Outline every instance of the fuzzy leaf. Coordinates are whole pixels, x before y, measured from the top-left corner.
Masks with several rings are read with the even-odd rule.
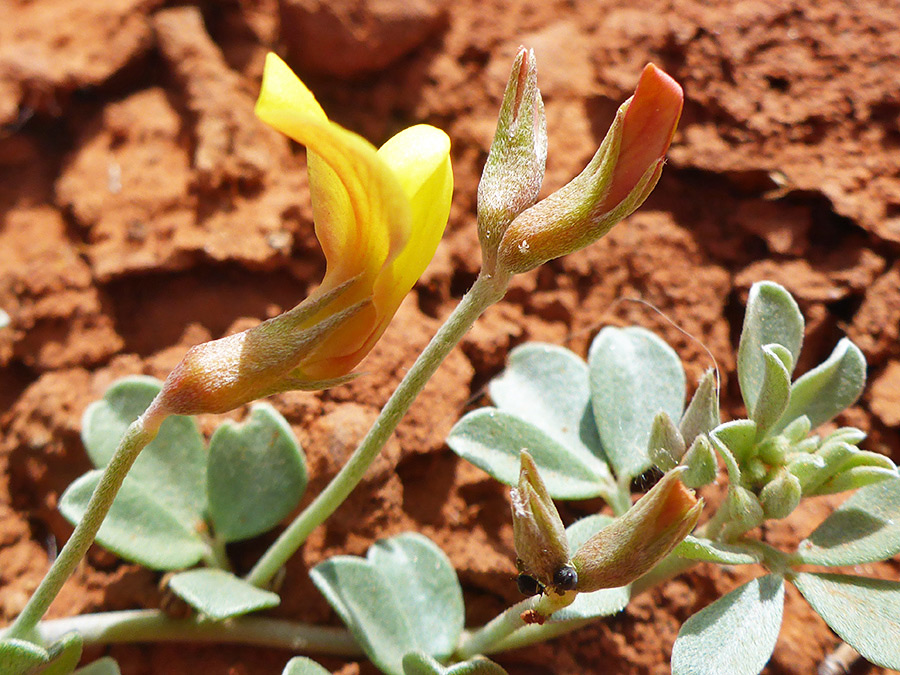
[[[784,582],[780,576],[768,575],[747,583],[721,598],[691,617],[683,624],[673,647],[672,664],[672,675],[757,675],[765,666],[773,652],[781,625],[784,601]]]
[[[203,440],[196,422],[192,417],[172,416],[164,420],[156,438],[142,451],[129,472],[132,479],[140,482],[154,499],[190,527],[200,526],[206,507],[206,453]],[[145,410],[161,388],[161,383],[154,378],[139,376],[119,380],[108,389],[102,399],[88,406],[82,420],[82,439],[90,459],[97,468],[105,467],[129,425]]]
[[[758,437],[764,436],[765,432],[779,420],[788,405],[791,393],[791,373],[779,356],[778,352],[785,349],[779,345],[766,345],[762,347],[764,370],[759,392],[750,416],[756,424]]]
[[[870,662],[894,670],[900,669],[900,582],[834,574],[812,573],[798,573],[793,582],[813,608],[825,621],[832,630]]]
[[[886,560],[900,552],[900,480],[891,480],[860,489],[819,525],[807,539],[800,543],[797,554],[799,562],[816,565],[837,566],[853,565]]]
[[[588,593],[579,593],[572,604],[554,613],[553,621],[563,621],[573,619],[585,619],[612,615],[624,609],[630,598],[630,586],[604,589]],[[604,527],[611,523],[613,518],[603,514],[596,514],[576,521],[566,529],[570,550],[574,552]]]
[[[71,675],[80,661],[83,648],[83,639],[81,635],[73,632],[65,635],[47,649],[51,662],[40,670],[40,675]]]
[[[117,663],[112,657],[107,656],[99,659],[75,671],[74,675],[121,675],[120,669]]]
[[[171,590],[199,612],[215,620],[221,620],[277,606],[280,602],[279,596],[275,593],[258,588],[224,570],[205,568],[178,573],[169,579],[168,585]]]
[[[371,660],[387,675],[403,675],[402,658],[410,652],[421,651],[433,656],[447,656],[455,647],[463,626],[463,609],[462,592],[455,573],[445,555],[428,539],[420,535],[409,533],[378,542],[370,548],[366,559],[350,556],[336,556],[316,566],[309,572],[314,583],[342,619]]]
[[[307,657],[293,657],[286,665],[281,675],[330,675],[330,672],[320,665]]]
[[[520,465],[520,450],[525,449],[531,453],[550,495],[557,499],[585,499],[604,494],[609,488],[608,469],[602,461],[575,446],[563,445],[537,427],[512,414],[493,408],[483,408],[466,414],[452,429],[447,439],[448,446],[460,456],[482,469],[499,481],[512,486],[517,484]]]
[[[128,475],[124,481],[96,537],[98,542],[121,557],[152,569],[163,570],[183,569],[195,565],[206,553],[208,548],[201,538],[197,530],[192,529],[174,513],[154,498],[140,482]],[[89,500],[103,472],[98,469],[82,475],[67,488],[59,503],[60,512],[73,524],[77,524],[84,514]]]
[[[764,281],[753,285],[749,293],[737,357],[737,369],[742,396],[748,411],[755,409],[763,383],[766,366],[761,347],[775,343],[784,347],[790,352],[794,365],[798,359],[803,340],[804,320],[797,304],[788,291],[776,283]]]
[[[506,675],[506,671],[495,663],[484,657],[479,657],[449,666],[444,666],[430,656],[421,652],[413,652],[404,656],[402,663],[404,670],[404,675]]]
[[[49,662],[49,654],[45,648],[24,640],[12,639],[0,640],[0,663],[4,668],[3,675],[26,675],[41,665]]]
[[[608,458],[618,476],[637,476],[651,465],[647,447],[654,418],[662,410],[673,419],[680,419],[684,405],[686,384],[684,372],[680,359],[671,347],[650,331],[637,327],[620,328],[608,327],[600,331],[591,346],[588,360],[589,364],[593,411],[602,444]]]
[[[679,428],[685,443],[689,448],[698,435],[707,434],[720,423],[720,418],[717,384],[714,370],[710,369],[704,373],[690,402],[679,424]]]
[[[588,367],[585,361],[569,350],[559,346],[537,343],[527,343],[510,351],[507,368],[489,384],[490,395],[497,407],[535,425],[564,446],[577,448],[579,456],[593,455],[605,463],[605,458],[592,413]]]
[[[860,349],[847,338],[842,338],[826,361],[797,379],[791,389],[790,402],[773,431],[777,432],[802,415],[806,415],[814,428],[830,420],[855,402],[862,392],[866,379],[866,360]]]
[[[674,554],[682,558],[716,563],[726,565],[749,564],[760,562],[761,556],[755,552],[738,544],[729,544],[689,535],[674,549]]]
[[[227,542],[247,539],[267,531],[276,525],[296,507],[307,486],[307,474],[304,455],[287,421],[270,405],[262,403],[254,405],[248,420],[239,426],[227,420],[217,428],[210,441],[208,467],[208,493],[210,517],[215,529],[216,536]]]

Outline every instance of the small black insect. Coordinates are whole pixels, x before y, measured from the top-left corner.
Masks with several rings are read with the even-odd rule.
[[[576,570],[571,565],[567,565],[560,568],[554,573],[553,582],[554,586],[559,590],[564,591],[574,589],[578,582],[578,576]]]
[[[517,578],[517,585],[519,590],[523,595],[530,596],[536,595],[542,592],[542,588],[540,584],[536,579],[525,573],[520,573]]]

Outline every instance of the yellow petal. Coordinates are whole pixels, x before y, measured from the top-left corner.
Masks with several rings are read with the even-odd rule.
[[[412,225],[408,242],[400,253],[379,276],[376,282],[374,300],[379,312],[392,316],[399,304],[421,275],[433,257],[448,220],[453,189],[453,177],[450,159],[450,139],[443,131],[428,125],[416,125],[399,133],[389,140],[377,152],[398,178],[409,200],[412,214]]]
[[[349,306],[371,292],[375,277],[386,262],[394,257],[408,239],[410,218],[408,200],[399,182],[368,141],[328,120],[312,94],[280,58],[271,53],[267,56],[262,86],[255,112],[260,119],[307,147],[310,182],[317,236],[325,253],[327,268],[320,292],[328,290],[353,277],[360,277],[359,288],[342,297],[341,306]]]

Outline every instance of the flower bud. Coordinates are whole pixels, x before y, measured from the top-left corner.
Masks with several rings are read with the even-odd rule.
[[[650,459],[661,471],[666,472],[674,468],[681,459],[685,451],[685,441],[669,416],[665,411],[660,411],[655,417],[653,421],[648,442],[648,454]]]
[[[722,531],[723,540],[727,541],[735,539],[750,530],[758,526],[766,519],[759,500],[754,493],[743,487],[731,484],[729,488],[728,494],[723,508],[727,508],[728,520]]]
[[[577,551],[572,560],[578,576],[578,582],[574,589],[579,592],[590,592],[605,588],[624,586],[642,576],[670,553],[694,528],[702,510],[703,501],[696,498],[692,491],[685,487],[680,478],[684,469],[678,468],[668,473],[628,511],[592,537]]]
[[[559,571],[569,566],[568,540],[560,517],[529,453],[523,449],[520,454],[521,467],[518,487],[511,489],[512,512],[515,548],[519,561],[520,571],[536,580],[542,588],[555,588]],[[567,585],[567,577],[562,584]]]
[[[785,435],[781,434],[776,436],[768,438],[758,445],[757,453],[758,458],[769,465],[775,466],[779,466],[783,465],[788,454],[791,450],[791,442]]]
[[[497,248],[505,230],[516,216],[535,202],[544,177],[547,149],[546,121],[542,99],[537,86],[536,62],[533,50],[520,47],[514,62],[501,107],[497,128],[478,188],[477,205],[478,234],[482,249],[485,270],[492,272],[496,263]]]
[[[802,493],[800,481],[787,470],[782,468],[777,473],[773,479],[764,486],[760,492],[759,500],[766,518],[779,519],[787,517],[799,504]]]
[[[811,421],[807,415],[802,415],[789,423],[781,433],[793,444],[798,443],[805,439],[811,429]]]
[[[684,456],[681,463],[687,468],[682,477],[684,484],[690,488],[697,488],[712,483],[716,478],[718,471],[718,466],[714,450],[708,438],[704,433],[697,436]]]
[[[719,424],[719,409],[718,390],[716,385],[715,372],[712,368],[704,373],[690,402],[679,424],[679,429],[686,445],[690,446],[699,435],[708,433]]]
[[[242,332],[192,347],[167,378],[159,398],[159,406],[170,414],[189,415],[204,413],[222,413],[259,398],[290,390],[326,388],[356,377],[351,375],[325,381],[304,378],[300,369],[303,359],[349,319],[371,304],[369,300],[362,301],[311,325],[306,325],[313,316],[339,297],[356,280],[352,279],[320,296],[312,296],[293,309]]]
[[[613,226],[640,206],[656,185],[680,116],[683,102],[683,90],[673,79],[652,64],[648,64],[642,74],[634,95],[620,107],[609,131],[594,157],[585,169],[567,185],[517,216],[504,232],[498,251],[498,268],[508,273],[526,272],[550,260],[583,248],[608,232]]]

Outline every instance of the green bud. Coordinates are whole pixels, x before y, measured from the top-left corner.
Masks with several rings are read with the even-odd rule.
[[[703,503],[680,481],[685,469],[679,468],[668,473],[628,511],[585,542],[571,559],[579,577],[574,590],[581,592],[588,592],[627,585],[647,572],[670,553],[694,528],[702,510]]]
[[[561,519],[529,453],[523,449],[520,454],[520,474],[518,486],[511,490],[512,512],[515,548],[523,572],[537,580],[542,587],[554,587],[556,573],[569,564],[568,542]]]
[[[814,453],[819,448],[821,441],[820,436],[811,436],[800,441],[792,445],[791,449],[792,453]]]
[[[547,151],[546,123],[542,99],[537,85],[536,60],[533,51],[520,47],[514,62],[501,107],[497,128],[478,188],[477,205],[478,232],[483,254],[484,268],[491,273],[495,267],[498,247],[505,231],[514,218],[536,201],[544,176]]]
[[[752,457],[755,449],[755,442],[757,434],[757,425],[750,419],[739,419],[719,425],[711,435],[717,439],[728,448],[737,462],[742,465],[746,461]]]
[[[758,526],[766,519],[761,505],[757,497],[749,490],[737,485],[730,485],[724,508],[727,508],[728,521],[723,528],[722,535],[725,541],[736,539],[746,532]]]
[[[811,428],[811,423],[809,417],[804,414],[795,419],[786,426],[781,433],[793,444],[797,443],[806,438]]]
[[[784,435],[779,435],[767,439],[758,446],[757,454],[758,458],[767,464],[775,466],[780,466],[784,464],[787,455],[791,449],[791,443]]]
[[[661,411],[654,417],[648,442],[648,453],[651,460],[659,469],[665,472],[675,468],[685,452],[685,441],[669,416],[665,411]]]
[[[787,470],[792,474],[797,477],[801,484],[804,494],[808,493],[808,486],[815,480],[818,473],[824,469],[825,463],[822,458],[815,454],[797,453],[789,456],[786,466]]]
[[[690,488],[697,488],[711,483],[715,480],[718,473],[718,467],[714,450],[708,438],[704,433],[697,436],[683,458],[682,463],[687,469],[681,477],[685,485]]]
[[[763,483],[769,471],[769,467],[762,461],[758,458],[754,457],[744,464],[742,476],[745,481],[752,485],[759,485]]]
[[[719,408],[718,391],[716,387],[715,370],[709,369],[704,374],[700,381],[693,397],[679,424],[679,429],[686,445],[692,444],[699,435],[708,433],[719,424]]]
[[[851,445],[856,446],[866,438],[866,433],[859,429],[854,427],[841,427],[830,434],[822,442],[822,446],[832,443],[838,443],[842,442]]]
[[[759,498],[765,517],[772,519],[779,519],[787,517],[799,504],[802,493],[800,482],[795,476],[785,469],[781,469],[776,474],[774,478],[764,486],[760,493]]]

